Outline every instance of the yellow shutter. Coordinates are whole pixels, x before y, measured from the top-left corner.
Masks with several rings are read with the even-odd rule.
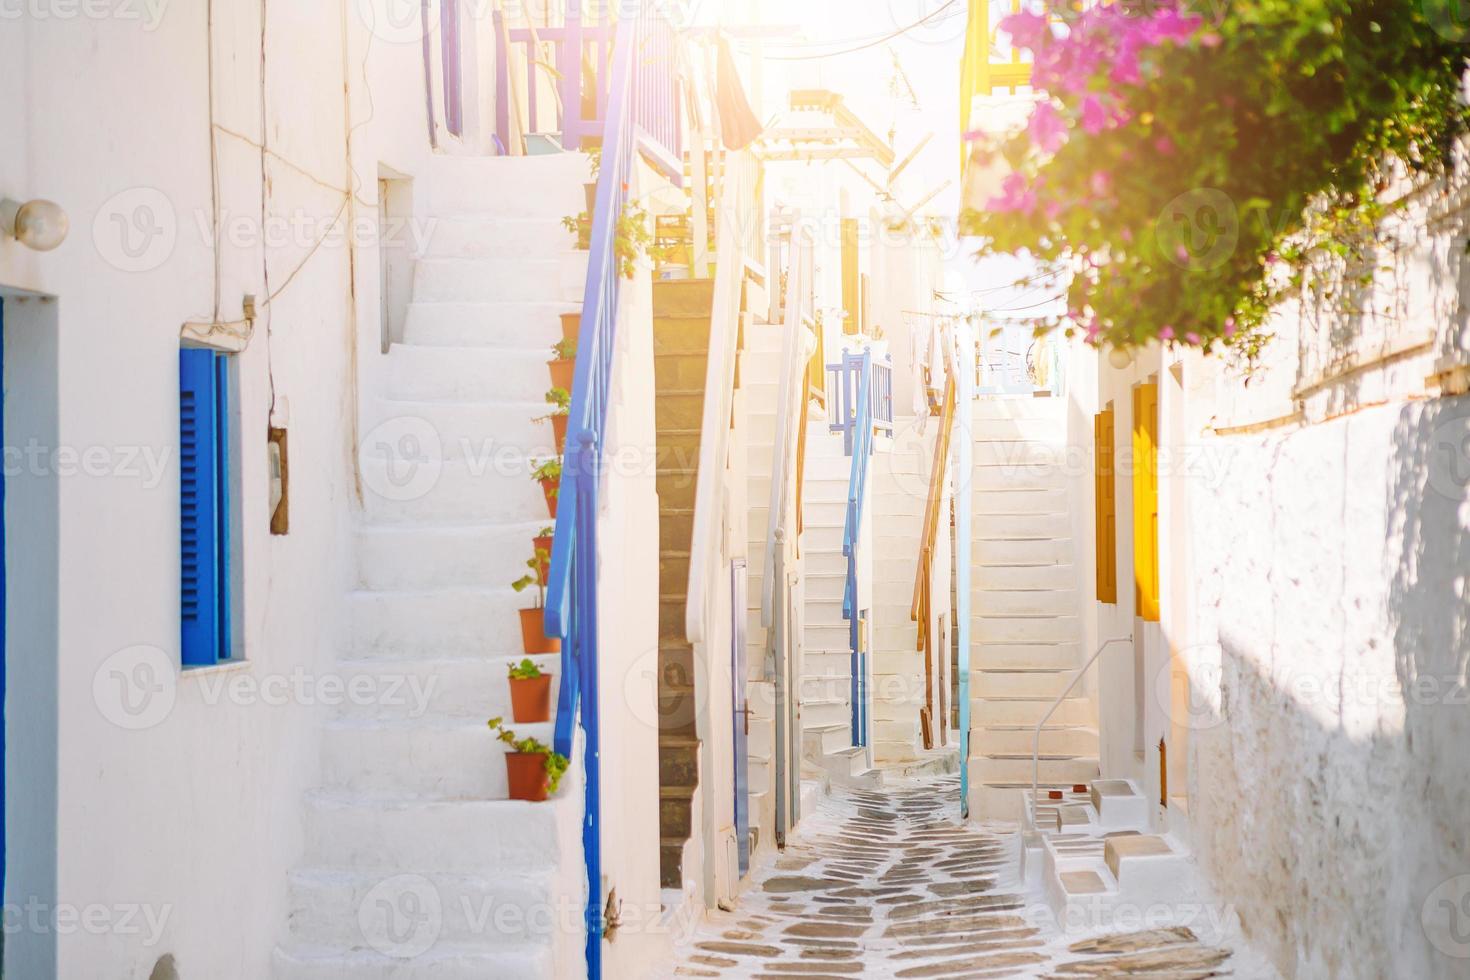
[[[1095,416],[1094,436],[1095,446],[1095,542],[1096,588],[1098,601],[1113,604],[1117,602],[1116,551],[1116,494],[1114,460],[1114,414],[1110,402],[1109,407]]]
[[[843,307],[846,317],[843,330],[844,334],[859,334],[862,328],[860,261],[860,227],[857,219],[842,218],[841,223],[841,274]]]
[[[1158,467],[1157,463],[1158,409],[1157,384],[1150,383],[1136,386],[1133,392],[1134,423],[1133,436],[1133,495],[1135,584],[1136,614],[1143,620],[1157,622],[1159,617]]]

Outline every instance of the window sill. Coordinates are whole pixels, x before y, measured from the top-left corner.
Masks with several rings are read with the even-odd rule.
[[[181,675],[182,679],[199,678],[227,674],[249,670],[253,662],[243,658],[238,658],[212,665],[200,666],[186,666],[182,668]]]

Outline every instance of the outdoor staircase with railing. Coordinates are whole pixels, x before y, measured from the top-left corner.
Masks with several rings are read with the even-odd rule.
[[[580,894],[581,774],[575,765],[552,800],[535,804],[508,800],[503,745],[486,729],[486,718],[509,714],[507,667],[522,656],[516,617],[525,600],[511,589],[548,517],[539,487],[530,479],[531,459],[554,455],[551,429],[532,420],[545,413],[546,361],[559,332],[559,314],[576,310],[584,266],[567,237],[544,233],[580,201],[587,158],[569,154],[558,159],[436,159],[420,177],[435,230],[418,267],[403,340],[387,352],[382,390],[370,394],[360,461],[366,513],[357,534],[358,580],[351,596],[352,636],[337,665],[347,691],[362,683],[382,697],[349,699],[323,722],[320,786],[304,801],[304,854],[290,877],[287,939],[275,954],[276,976],[302,980],[571,976],[582,966],[581,938],[565,929],[537,929],[529,918],[508,929],[486,928],[478,914],[503,905],[553,907],[564,896]],[[520,735],[551,741],[552,724],[516,726]],[[490,465],[510,447],[524,466]],[[560,673],[555,655],[537,658],[544,670]]]
[[[664,888],[682,888],[684,849],[692,834],[696,793],[699,781],[699,739],[697,733],[694,652],[686,633],[691,535],[694,520],[714,284],[711,278],[654,283],[655,418],[657,434],[657,478],[660,518],[659,726],[661,881]]]
[[[969,764],[972,812],[981,819],[1019,820],[1032,769],[1032,730],[1082,664],[1078,595],[1071,525],[1071,483],[1064,467],[1066,457],[1065,400],[1058,397],[984,397],[974,403],[972,640],[970,685],[972,732]],[[1059,706],[1041,733],[1040,785],[1043,790],[1066,790],[1097,778],[1099,747],[1094,705],[1080,685]]]

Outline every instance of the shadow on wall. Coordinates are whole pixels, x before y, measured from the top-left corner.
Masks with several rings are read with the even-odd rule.
[[[1258,447],[1271,463],[1241,474],[1217,506],[1233,514],[1245,500],[1261,527],[1253,534],[1237,525],[1202,571],[1220,582],[1218,663],[1191,668],[1192,830],[1196,848],[1221,900],[1233,904],[1247,936],[1289,977],[1458,979],[1470,975],[1470,631],[1470,397],[1412,403],[1308,428]]]

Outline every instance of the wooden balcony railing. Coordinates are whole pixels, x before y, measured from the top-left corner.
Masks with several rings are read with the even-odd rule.
[[[911,617],[918,625],[917,649],[924,654],[925,680],[925,704],[921,717],[925,748],[934,748],[936,669],[937,657],[948,652],[936,650],[936,639],[930,629],[934,599],[933,592],[933,564],[939,533],[944,521],[943,508],[950,450],[955,422],[957,397],[955,377],[950,376],[946,383],[939,431],[937,436],[912,606]],[[941,745],[945,740],[946,712],[942,702],[938,713]]]

